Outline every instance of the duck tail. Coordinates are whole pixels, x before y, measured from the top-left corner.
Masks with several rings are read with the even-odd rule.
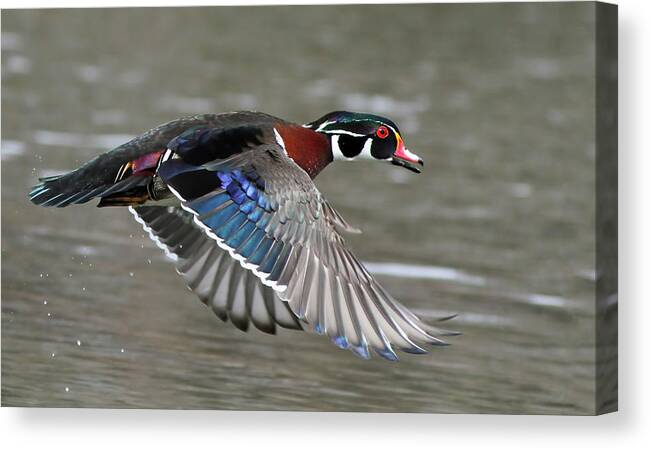
[[[75,170],[65,174],[40,178],[39,183],[32,188],[28,195],[31,202],[37,205],[48,207],[63,207],[73,204],[83,204],[95,198],[100,198],[99,207],[141,205],[149,199],[149,187],[156,172],[163,151],[155,151],[142,154],[124,150],[119,148],[101,155],[91,160]]]
[[[99,207],[112,206],[124,206],[142,204],[147,200],[148,196],[147,186],[153,177],[144,173],[130,176],[117,182],[107,183],[81,176],[79,169],[66,174],[40,178],[39,183],[32,188],[28,195],[32,203],[46,207],[63,207],[73,204],[83,204],[95,198],[100,198]]]

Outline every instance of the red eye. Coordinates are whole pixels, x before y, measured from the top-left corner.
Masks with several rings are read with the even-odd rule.
[[[388,137],[389,135],[389,131],[387,127],[385,126],[381,126],[377,129],[376,134],[378,138],[384,139]]]

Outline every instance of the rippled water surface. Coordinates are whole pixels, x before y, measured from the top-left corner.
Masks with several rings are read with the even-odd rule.
[[[591,413],[594,408],[594,138],[593,13],[590,4],[414,6],[2,11],[2,405],[442,412]],[[63,172],[158,124],[183,115],[254,108],[303,123],[340,108],[386,114],[399,124],[409,147],[427,161],[421,176],[377,162],[329,166],[316,183],[345,217],[365,232],[347,240],[393,295],[427,319],[458,312],[448,326],[464,333],[449,346],[424,356],[403,356],[399,363],[360,360],[321,337],[286,331],[274,337],[254,331],[246,334],[217,320],[186,288],[171,266],[124,209],[97,209],[89,205],[53,210],[32,206],[25,197],[37,177]]]

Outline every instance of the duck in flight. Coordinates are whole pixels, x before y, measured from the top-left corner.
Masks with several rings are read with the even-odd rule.
[[[65,174],[44,178],[28,194],[34,205],[63,207],[99,199],[98,207],[125,206],[167,256],[171,258],[190,289],[224,321],[229,321],[245,332],[251,324],[262,331],[275,334],[277,326],[325,334],[340,348],[349,349],[361,358],[369,358],[372,351],[386,359],[397,360],[396,349],[413,354],[424,354],[428,345],[447,345],[442,337],[458,334],[424,322],[394,298],[374,279],[344,243],[343,234],[361,232],[347,223],[318,190],[312,180],[333,160],[382,160],[418,173],[424,161],[406,148],[398,128],[392,121],[376,115],[338,111],[301,126],[257,111],[199,115],[175,120],[159,126]]]

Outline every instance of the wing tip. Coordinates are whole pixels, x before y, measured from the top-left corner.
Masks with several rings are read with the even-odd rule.
[[[349,345],[349,344],[345,336],[343,336],[337,335],[339,336],[332,337],[331,340],[333,344],[334,344],[341,349],[348,349]]]
[[[385,348],[374,348],[375,352],[381,357],[386,360],[391,361],[399,361],[399,359],[396,353],[389,346]]]
[[[457,317],[458,317],[458,313],[453,313],[453,314],[441,317],[436,320],[438,322],[443,322],[451,320]]]
[[[426,354],[429,352],[428,351],[415,345],[411,347],[402,347],[400,348],[403,352],[414,355],[421,355]]]
[[[349,348],[354,354],[361,358],[365,360],[369,360],[371,357],[370,353],[366,344],[362,344],[358,345],[350,345]]]

